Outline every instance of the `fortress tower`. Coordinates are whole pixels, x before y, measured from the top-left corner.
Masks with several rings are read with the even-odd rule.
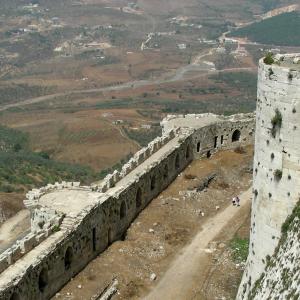
[[[281,226],[292,211],[300,196],[300,54],[290,54],[288,55],[278,55],[268,61],[264,58],[259,62],[256,120],[255,151],[253,170],[253,194],[250,243],[248,261],[240,287],[237,299],[248,299],[249,292],[264,269],[269,257],[273,254],[281,234]]]

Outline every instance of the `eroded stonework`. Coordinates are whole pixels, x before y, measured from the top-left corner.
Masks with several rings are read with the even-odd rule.
[[[253,144],[254,126],[254,114],[244,114],[228,117],[207,114],[203,115],[170,116],[162,121],[163,131],[163,136],[156,139],[146,147],[137,152],[131,160],[123,166],[121,172],[116,171],[106,177],[100,185],[82,186],[78,183],[63,182],[30,191],[24,203],[31,211],[31,233],[0,255],[0,298],[4,300],[20,299],[24,300],[49,299],[67,282],[93,259],[108,247],[114,241],[122,237],[131,223],[149,202],[168,186],[193,159],[203,157],[209,157],[221,149],[232,149],[238,146]]]
[[[255,153],[254,157],[253,194],[249,256],[237,299],[252,299],[249,293],[265,269],[267,262],[267,257],[272,256],[280,238],[282,225],[299,200],[300,192],[300,54],[292,54],[275,56],[275,62],[271,65],[266,65],[262,59],[259,64],[257,104],[256,115]],[[278,294],[278,298],[255,298],[258,299],[285,299]]]

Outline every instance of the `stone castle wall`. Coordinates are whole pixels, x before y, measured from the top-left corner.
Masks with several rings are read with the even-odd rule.
[[[268,66],[261,60],[259,65],[258,82],[258,90],[256,118],[255,153],[254,159],[253,192],[250,246],[248,260],[237,299],[248,299],[249,293],[256,281],[264,270],[267,262],[267,257],[272,255],[281,235],[281,226],[293,209],[300,197],[300,63],[300,55],[287,55],[275,57],[276,63]]]
[[[253,144],[254,121],[253,116],[241,117],[240,118],[223,120],[200,128],[192,128],[188,126],[174,130],[169,139],[162,144],[157,142],[161,147],[150,145],[153,150],[152,154],[143,159],[122,178],[109,183],[108,177],[105,181],[105,185],[89,187],[84,187],[88,196],[93,196],[98,201],[81,210],[76,216],[66,215],[60,223],[60,230],[54,232],[29,252],[25,254],[3,271],[0,275],[0,298],[4,300],[25,300],[48,299],[52,296],[67,282],[93,259],[107,248],[114,241],[121,238],[137,215],[147,206],[149,202],[168,186],[193,159],[204,156],[208,157],[218,150],[234,148],[240,145]],[[31,206],[37,220],[49,221],[48,211],[39,206],[38,197],[31,194],[28,205]],[[62,187],[59,183],[56,188],[64,190],[76,191],[79,187],[65,183]],[[33,228],[38,231],[36,224],[40,222],[33,221]],[[36,190],[35,195],[40,194]]]

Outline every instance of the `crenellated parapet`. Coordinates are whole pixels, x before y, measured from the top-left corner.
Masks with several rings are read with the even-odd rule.
[[[171,130],[164,133],[161,137],[157,137],[146,146],[137,152],[135,154],[126,164],[124,164],[120,172],[116,170],[111,174],[108,174],[104,179],[99,186],[95,186],[92,188],[99,192],[104,193],[110,188],[115,186],[117,182],[118,182],[138,166],[141,164],[170,141],[172,139],[181,131],[177,129],[178,130]]]
[[[195,159],[202,157],[209,157],[219,150],[230,149],[243,145],[253,144],[254,120],[253,115],[242,115],[227,117],[218,116],[210,114],[172,117],[163,121],[163,135],[155,139],[135,154],[121,169],[110,174],[98,185],[82,186],[77,182],[65,182],[52,184],[31,191],[26,195],[25,206],[31,210],[31,232],[0,256],[0,299],[10,300],[12,296],[21,295],[23,300],[38,299],[49,299],[69,280],[81,270],[90,261],[102,252],[114,241],[122,237],[131,223],[153,198],[157,196]],[[174,121],[177,126],[172,126]]]

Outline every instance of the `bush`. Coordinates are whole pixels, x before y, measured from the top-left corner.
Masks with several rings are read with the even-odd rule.
[[[271,133],[274,138],[276,135],[277,129],[281,128],[282,124],[282,115],[278,109],[275,110],[275,115],[272,119],[271,122],[272,126]]]
[[[280,180],[282,177],[282,170],[276,169],[274,172],[274,176],[276,180]]]
[[[54,233],[60,231],[60,227],[58,225],[54,225],[52,228],[52,232]]]
[[[192,180],[197,178],[198,177],[192,174],[186,174],[185,173],[184,178],[188,180]]]
[[[0,187],[0,191],[6,193],[10,193],[14,192],[14,189],[12,185],[8,184],[2,184]]]
[[[234,151],[235,153],[242,154],[246,153],[245,149],[243,147],[239,146],[235,148]]]
[[[263,61],[264,61],[264,63],[268,65],[272,65],[274,62],[273,55],[274,54],[270,52],[268,53],[267,53]]]
[[[48,153],[46,152],[41,151],[43,152],[38,152],[38,155],[45,159],[50,159],[50,157]]]

